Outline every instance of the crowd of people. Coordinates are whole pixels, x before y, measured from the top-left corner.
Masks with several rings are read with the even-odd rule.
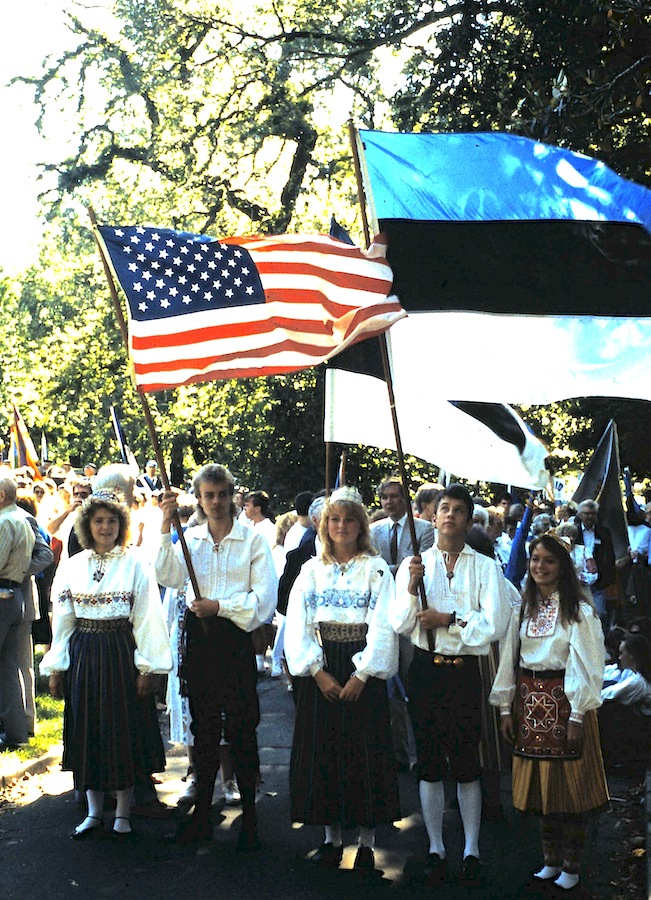
[[[294,508],[275,519],[268,492],[241,490],[226,467],[208,463],[197,472],[188,491],[164,490],[153,459],[138,478],[124,465],[46,472],[0,470],[0,751],[22,745],[34,730],[34,642],[45,646],[40,668],[54,695],[65,699],[63,768],[71,771],[86,813],[70,835],[77,842],[104,833],[106,794],[116,797],[111,833],[115,840],[131,841],[133,803],[156,799],[154,781],[166,764],[154,697],[165,675],[171,741],[186,746],[189,773],[179,804],[188,813],[171,839],[180,845],[206,842],[214,834],[211,811],[218,774],[227,803],[242,804],[237,849],[245,853],[260,847],[255,801],[260,769],[256,731],[261,716],[256,681],[267,673],[267,653],[271,651],[271,677],[284,677],[296,703],[289,786],[291,821],[322,827],[324,839],[309,859],[319,869],[339,868],[348,829],[356,831],[355,871],[369,877],[375,870],[375,828],[401,818],[397,771],[415,772],[427,842],[421,876],[428,888],[442,887],[450,877],[444,830],[444,780],[454,781],[464,836],[458,879],[469,886],[481,882],[480,827],[483,813],[500,814],[499,776],[512,763],[514,808],[541,816],[541,862],[531,885],[550,885],[564,897],[578,888],[586,821],[608,803],[605,764],[645,768],[651,735],[651,632],[646,584],[651,510],[632,526],[628,558],[616,561],[611,537],[594,500],[557,506],[500,495],[491,505],[461,485],[423,484],[411,508],[402,481],[389,476],[378,487],[379,508],[370,517],[357,489],[297,493]]]

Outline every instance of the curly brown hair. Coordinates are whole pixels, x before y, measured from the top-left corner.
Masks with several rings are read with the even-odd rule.
[[[128,541],[129,527],[129,513],[126,507],[119,502],[102,497],[98,497],[91,495],[82,505],[77,514],[74,526],[75,533],[83,549],[93,549],[94,544],[90,528],[90,524],[96,513],[103,509],[117,516],[120,524],[116,545],[124,547]]]

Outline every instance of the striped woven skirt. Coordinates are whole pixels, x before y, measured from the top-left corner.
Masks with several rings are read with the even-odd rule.
[[[369,678],[359,699],[355,702],[327,702],[312,677],[294,678],[294,693],[296,704],[296,716],[290,767],[290,792],[292,821],[310,824],[340,824],[344,827],[373,826],[394,821],[400,818],[397,782],[391,736],[386,681],[375,678]],[[352,656],[366,646],[363,640],[323,641],[328,671],[344,686],[353,671]]]
[[[583,729],[583,746],[581,756],[576,759],[537,759],[514,756],[512,764],[512,788],[513,804],[516,809],[547,815],[585,812],[599,809],[607,803],[609,798],[600,744],[598,723],[596,711],[592,710],[585,714]]]
[[[68,671],[63,737],[64,744],[63,769],[74,771],[79,789],[119,790],[147,781],[152,772],[162,771],[166,765],[153,695],[138,699],[136,690],[137,670],[134,664],[135,645],[130,623],[127,619],[103,620],[80,620],[70,640],[70,667]]]

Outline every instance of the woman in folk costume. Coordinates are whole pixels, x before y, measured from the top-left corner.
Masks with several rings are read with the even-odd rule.
[[[40,673],[49,675],[51,694],[65,697],[63,769],[74,771],[77,784],[86,791],[89,813],[70,835],[77,841],[102,832],[104,791],[115,790],[117,799],[113,835],[119,838],[131,833],[130,814],[133,785],[164,769],[165,760],[152,692],[152,674],[169,672],[173,660],[161,607],[159,590],[150,567],[127,545],[129,520],[126,508],[109,492],[100,492],[85,501],[75,521],[75,531],[84,550],[63,562],[58,568],[52,588],[53,622],[53,643],[41,662]]]
[[[320,551],[304,564],[289,596],[285,637],[285,653],[290,673],[295,677],[296,718],[290,769],[291,820],[325,826],[325,839],[311,860],[321,868],[337,869],[343,857],[342,828],[360,827],[359,842],[354,868],[365,875],[374,871],[374,826],[399,819],[398,793],[391,739],[386,682],[398,669],[398,637],[388,624],[388,609],[394,598],[394,581],[388,566],[371,546],[367,513],[356,490],[346,487],[335,491],[325,503],[319,529]]]
[[[534,881],[553,883],[563,896],[569,891],[578,892],[581,856],[584,841],[586,813],[600,809],[608,800],[596,712],[601,703],[600,695],[605,655],[602,627],[592,605],[584,600],[567,545],[551,531],[533,539],[530,545],[529,574],[524,588],[521,608],[514,607],[508,633],[500,647],[501,659],[489,701],[500,708],[502,735],[514,745],[512,800],[516,809],[540,814],[544,865],[533,875]]]

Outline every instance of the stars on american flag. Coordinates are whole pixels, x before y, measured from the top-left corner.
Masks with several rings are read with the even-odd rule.
[[[155,230],[139,226],[117,228],[104,227],[102,231],[120,282],[127,296],[133,318],[140,321],[202,311],[208,309],[266,302],[258,272],[247,249],[222,243],[215,239],[162,229]]]

